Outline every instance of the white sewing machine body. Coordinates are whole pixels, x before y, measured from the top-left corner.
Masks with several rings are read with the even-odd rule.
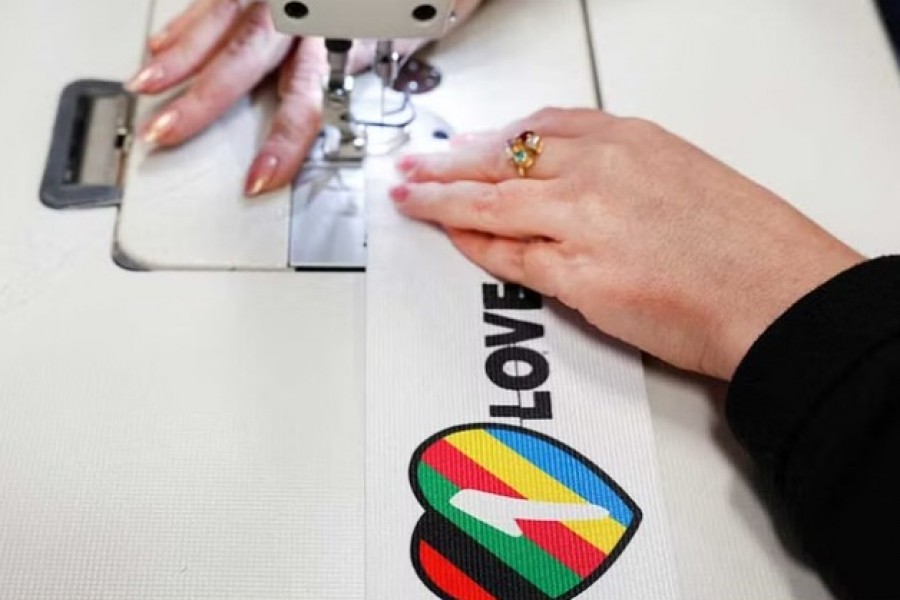
[[[366,123],[386,123],[382,126],[360,126],[348,144],[363,144],[363,154],[378,155],[392,150],[405,141],[421,145],[449,136],[449,125],[425,109],[408,92],[398,91],[372,74],[357,78],[344,90],[345,73],[334,73],[324,84],[328,119],[329,88],[338,74],[339,102],[347,101],[347,114],[331,114],[337,122],[327,124],[293,189],[278,190],[262,202],[252,203],[241,195],[239,181],[276,102],[271,89],[245,101],[211,129],[190,144],[163,154],[136,142],[124,169],[127,188],[118,230],[116,256],[119,263],[141,269],[282,269],[363,270],[366,264],[365,179],[360,160],[333,160],[326,148],[329,137],[347,118]],[[400,0],[377,2],[353,0],[306,2],[271,0],[270,6],[277,29],[292,36],[335,36],[366,39],[435,38],[445,32],[454,17],[452,1],[425,3]],[[140,122],[172,95],[156,100],[140,99],[134,120]],[[415,85],[426,90],[430,74],[423,64],[415,75],[423,80]],[[173,181],[192,181],[192,188],[173,185]],[[395,126],[407,119],[413,123],[404,130]],[[209,177],[211,170],[222,170],[222,177]],[[383,115],[386,104],[390,118]]]
[[[0,128],[8,142],[0,152],[0,436],[0,597],[22,599],[211,597],[357,600],[365,597],[364,273],[295,273],[289,268],[291,190],[245,201],[240,185],[268,100],[249,101],[189,146],[151,158],[137,145],[129,163],[122,207],[54,213],[38,204],[37,190],[59,89],[85,74],[123,80],[138,64],[143,36],[186,5],[183,0],[157,0],[147,17],[132,4],[109,0],[75,3],[54,0],[50,5],[16,1],[7,14],[0,37],[2,55],[36,57],[11,63]],[[863,0],[771,0],[723,5],[712,0],[588,1],[591,39],[578,0],[493,1],[476,20],[439,45],[432,59],[447,74],[446,84],[417,102],[458,130],[492,128],[545,105],[596,105],[589,41],[593,43],[606,109],[656,119],[784,195],[841,237],[870,255],[898,250],[896,157],[900,155],[900,88],[894,64],[870,3]],[[711,385],[651,365],[647,374],[662,477],[684,598],[828,598],[820,582],[785,552],[709,399]],[[132,273],[113,264],[114,247],[150,272]]]
[[[443,34],[453,17],[453,0],[442,0],[426,2],[419,0],[307,0],[300,2],[293,0],[268,0],[277,27],[280,31],[298,36],[314,36],[330,38],[361,39],[437,38]]]

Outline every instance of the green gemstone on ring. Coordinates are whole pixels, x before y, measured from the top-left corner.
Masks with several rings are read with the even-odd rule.
[[[522,150],[518,150],[513,153],[513,159],[516,163],[520,164],[524,163],[528,161],[529,155],[526,151]]]

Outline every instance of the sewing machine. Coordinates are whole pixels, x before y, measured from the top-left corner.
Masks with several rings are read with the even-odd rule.
[[[269,4],[276,27],[280,31],[296,37],[325,37],[330,72],[325,84],[323,108],[326,135],[323,144],[323,157],[331,161],[361,161],[365,156],[369,142],[367,133],[370,127],[385,127],[385,91],[393,87],[397,79],[401,57],[393,50],[394,40],[406,38],[437,38],[446,32],[449,23],[456,18],[450,0],[443,0],[437,3],[421,3],[417,1],[367,2],[306,2],[270,0]],[[348,72],[348,58],[355,39],[378,38],[373,64],[381,84],[381,112],[379,121],[361,122],[353,111],[354,79]]]
[[[115,253],[118,264],[136,270],[194,269],[263,270],[285,269],[364,270],[366,261],[365,188],[364,159],[368,156],[388,154],[410,144],[426,145],[449,137],[451,127],[419,100],[440,83],[440,72],[417,58],[399,56],[393,49],[393,39],[431,40],[443,34],[456,17],[450,0],[433,3],[401,1],[381,2],[273,2],[269,5],[277,28],[293,36],[344,36],[327,38],[329,73],[323,84],[323,118],[325,126],[292,189],[282,189],[255,203],[236,193],[235,178],[240,176],[253,144],[246,141],[261,136],[276,101],[271,90],[263,90],[191,143],[167,153],[154,152],[154,148],[135,139],[130,128],[178,91],[159,98],[134,100],[114,84],[84,82],[71,86],[61,103],[56,136],[42,194],[46,203],[54,207],[102,205],[123,195]],[[372,72],[357,77],[347,72],[348,55],[355,38],[383,38],[375,46]],[[185,190],[174,188],[172,181],[205,181],[197,188]],[[206,175],[212,167],[222,169],[223,176],[214,180]],[[67,173],[81,171],[81,182],[65,181]],[[77,165],[69,164],[73,156],[82,157]]]
[[[7,64],[0,128],[7,142],[0,150],[0,410],[0,598],[283,598],[353,600],[365,598],[365,543],[365,515],[363,467],[366,455],[362,344],[365,274],[292,271],[290,226],[300,185],[248,202],[239,185],[274,99],[263,91],[242,103],[204,135],[172,152],[153,153],[139,143],[113,168],[130,123],[153,110],[156,100],[93,105],[112,118],[93,133],[112,145],[85,168],[87,191],[68,188],[68,200],[108,205],[90,210],[48,211],[36,198],[62,87],[86,75],[121,81],[139,65],[144,38],[186,5],[180,0],[135,3],[106,0],[11,3],[0,26],[0,56],[30,56]],[[423,59],[444,72],[443,85],[416,98],[417,108],[459,131],[492,128],[545,105],[596,105],[595,75],[608,110],[656,119],[796,202],[807,213],[867,253],[896,251],[896,158],[900,153],[900,89],[893,60],[869,2],[839,0],[717,2],[713,0],[588,1],[586,14],[577,0],[497,0]],[[829,598],[819,582],[786,552],[711,401],[723,389],[651,364],[646,372],[662,477],[684,598]],[[355,82],[363,108],[381,114],[379,75]],[[364,176],[365,167],[337,166]]]
[[[401,66],[410,67],[394,50],[394,40],[406,38],[434,39],[441,36],[456,17],[452,0],[429,3],[406,0],[386,2],[307,2],[270,0],[269,4],[277,30],[297,37],[324,36],[328,55],[329,73],[323,89],[323,134],[298,180],[305,181],[327,178],[338,185],[300,186],[300,194],[292,200],[290,266],[296,268],[312,267],[330,269],[365,268],[365,182],[359,171],[367,154],[389,152],[410,143],[412,137],[446,139],[450,128],[434,116],[416,113],[411,96],[430,87],[423,78],[439,79],[428,68],[415,62],[416,76],[398,91],[394,89]],[[360,93],[348,68],[348,58],[355,39],[378,38],[372,67],[381,89],[368,89],[370,107],[376,104],[373,94],[379,96],[377,117],[360,118]],[[388,110],[386,96],[398,96],[397,108]],[[340,217],[335,218],[335,206],[342,206]]]

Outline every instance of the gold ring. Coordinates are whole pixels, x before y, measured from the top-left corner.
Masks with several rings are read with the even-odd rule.
[[[517,170],[519,177],[526,177],[530,168],[532,168],[543,151],[544,143],[540,135],[532,131],[527,131],[514,138],[506,141],[506,152],[507,156]]]

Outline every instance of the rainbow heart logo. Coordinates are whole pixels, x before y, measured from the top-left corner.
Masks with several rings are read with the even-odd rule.
[[[615,481],[578,452],[547,436],[523,428],[496,424],[477,424],[451,428],[432,437],[419,447],[410,464],[410,481],[415,494],[426,512],[415,528],[411,548],[413,563],[420,578],[431,591],[444,600],[562,600],[574,598],[593,584],[613,564],[635,534],[642,517],[640,509]]]

